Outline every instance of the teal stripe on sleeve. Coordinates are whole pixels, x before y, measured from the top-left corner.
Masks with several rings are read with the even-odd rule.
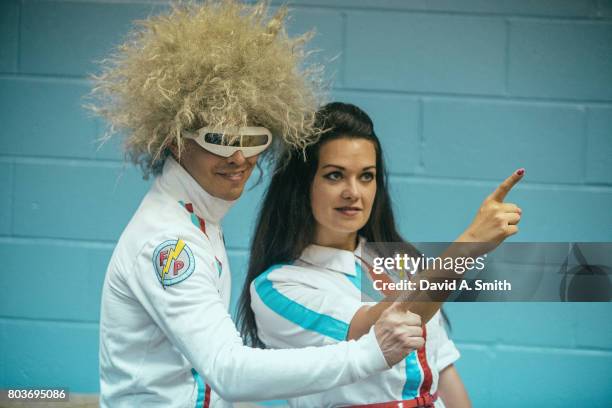
[[[364,295],[372,301],[378,302],[383,300],[384,296],[375,289],[373,281],[370,278],[368,273],[363,270],[360,262],[355,262],[356,273],[357,279],[347,276],[353,283],[362,293],[362,300],[364,300]]]
[[[200,229],[200,225],[199,221],[194,213],[190,213],[190,218],[192,223],[199,229]],[[185,202],[181,200],[182,201],[178,201],[181,206],[187,210]]]
[[[360,264],[357,261],[355,264],[355,276],[349,275],[345,275],[350,282],[359,290],[361,291],[361,279],[362,273]]]
[[[198,391],[195,407],[196,408],[202,407],[204,401],[205,391],[205,386],[203,381],[201,377],[198,372],[194,369],[192,367],[191,371],[195,381],[197,385]]]
[[[254,280],[255,290],[265,305],[281,316],[295,324],[305,329],[310,330],[339,341],[345,340],[347,336],[349,328],[349,324],[327,315],[316,312],[298,303],[279,292],[268,278],[269,274],[285,265],[274,265]]]
[[[405,366],[406,380],[402,392],[402,399],[413,399],[419,396],[418,393],[422,378],[421,370],[420,366],[418,362],[417,351],[412,351],[405,359],[406,368]]]

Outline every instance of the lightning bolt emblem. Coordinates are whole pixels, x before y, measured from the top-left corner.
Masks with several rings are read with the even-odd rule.
[[[161,273],[161,278],[162,286],[164,286],[163,282],[165,276],[169,270],[172,261],[177,259],[183,250],[185,246],[185,242],[180,238],[174,248],[170,252],[167,259],[163,269]]]

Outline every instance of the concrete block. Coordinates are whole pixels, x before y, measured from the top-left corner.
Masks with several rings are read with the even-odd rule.
[[[612,223],[612,192],[605,188],[591,189],[523,184],[519,184],[509,194],[506,201],[520,206],[523,212],[518,234],[509,238],[507,242],[571,242],[576,241],[611,242],[612,232],[609,227]],[[457,238],[470,224],[483,200],[497,187],[498,183],[473,183],[427,179],[412,179],[391,177],[391,196],[394,202],[395,215],[405,239],[415,242],[449,242]],[[529,168],[525,176],[529,177]]]
[[[381,143],[387,171],[396,174],[413,174],[419,172],[420,149],[421,151],[419,129],[420,113],[419,102],[417,98],[396,94],[366,93],[337,90],[333,92],[333,100],[353,104],[361,108],[369,115],[373,122],[375,131]]]
[[[230,311],[233,317],[235,317],[236,308],[243,289],[246,276],[248,272],[249,251],[239,250],[229,250],[228,254],[232,275],[232,287]]]
[[[105,145],[99,152],[96,139],[101,135],[97,131],[95,120],[82,108],[84,97],[90,90],[87,85],[55,79],[1,79],[0,84],[0,103],[4,108],[5,118],[3,131],[7,136],[0,146],[0,153],[9,155],[53,157],[90,158],[99,157],[117,159],[121,157],[118,151],[110,153]]]
[[[465,386],[473,406],[495,406],[498,396],[492,393],[491,388],[491,383],[496,380],[494,360],[494,355],[489,346],[476,345],[472,344],[456,343],[461,355],[455,364],[457,370]]]
[[[576,330],[576,338],[577,346],[581,348],[592,348],[606,350],[612,350],[612,326],[608,322],[610,314],[612,311],[612,302],[605,303],[577,303],[573,305],[571,319],[575,322]]]
[[[133,20],[145,18],[149,15],[156,14],[165,9],[168,4],[154,3],[120,3],[37,1],[25,1],[22,8],[21,43],[21,58],[20,63],[21,71],[25,73],[82,76],[97,72],[97,67],[94,62],[106,57],[113,48],[124,41]]]
[[[325,76],[326,80],[337,85],[341,83],[342,79],[343,44],[343,19],[340,12],[332,10],[302,9],[290,9],[290,17],[288,20],[288,32],[291,37],[301,35],[314,29],[315,34],[314,38],[308,43],[306,50],[313,53],[306,61],[320,64],[325,67]]]
[[[43,387],[67,387],[72,392],[99,392],[98,355],[98,324],[84,323],[50,322],[40,322],[28,320],[12,320],[0,319],[0,342],[8,352],[0,353],[0,365],[3,369],[0,382],[4,388]]]
[[[5,0],[0,3],[0,73],[12,73],[17,72],[18,57],[19,19],[20,6],[18,0]]]
[[[598,11],[598,17],[607,18],[607,19],[612,18],[612,1],[608,0],[599,0],[598,3],[599,6]]]
[[[11,235],[11,229],[13,209],[13,191],[14,169],[12,162],[0,161],[0,184],[3,192],[0,196],[0,234],[5,235]]]
[[[451,317],[453,340],[460,342],[492,342],[496,344],[547,347],[561,347],[572,348],[576,346],[575,321],[573,317],[576,304],[571,303],[495,303],[454,303],[444,307],[452,312]],[[604,330],[600,328],[593,333],[596,335]],[[586,317],[591,322],[595,322],[590,317]],[[524,318],[529,315],[529,319]]]
[[[117,239],[138,206],[148,188],[148,182],[143,181],[138,170],[126,167],[78,163],[17,164],[15,172],[15,192],[14,235],[25,236],[113,241]]]
[[[89,247],[73,243],[58,242],[54,243],[38,243],[15,241],[5,238],[0,246],[0,256],[6,260],[5,269],[12,277],[10,284],[0,284],[2,290],[0,316],[15,318],[84,321],[95,322],[99,321],[99,311],[102,287],[107,265],[112,253],[112,248]]]
[[[612,108],[606,107],[590,107],[587,112],[586,159],[586,181],[590,183],[597,183],[612,184]]]
[[[508,82],[508,91],[510,95],[533,97],[597,100],[612,101],[612,23],[568,22],[512,21],[510,25],[510,36]]]
[[[414,11],[428,11],[453,13],[457,12],[461,13],[515,15],[552,16],[567,17],[591,17],[597,15],[598,11],[596,0],[551,0],[534,2],[529,0],[515,0],[510,2],[502,0],[491,0],[487,1],[477,0],[465,0],[461,2],[450,0],[333,0],[294,0],[290,5],[317,7],[315,6],[349,9],[372,9]],[[605,14],[607,0],[603,0],[599,14]],[[280,0],[276,0],[272,3],[283,3]]]
[[[380,89],[402,91],[484,94],[499,94],[504,92],[505,60],[504,52],[506,33],[503,19],[439,15],[381,12],[350,12],[347,16],[347,34],[345,86],[351,88]]]
[[[612,374],[612,353],[588,352],[565,350],[530,349],[506,347],[500,347],[496,350],[495,367],[496,378],[491,385],[493,395],[498,396],[495,405],[501,407],[512,407],[524,404],[528,395],[530,405],[536,406],[559,407],[582,405],[592,407],[608,407],[612,397],[612,392],[608,386],[609,379]],[[512,378],[512,384],[507,383],[508,378]]]
[[[578,107],[527,103],[433,99],[426,99],[424,103],[424,163],[426,175],[456,177],[466,179],[490,179],[501,182],[518,168],[525,167],[527,172],[526,178],[531,182],[566,183],[581,183],[583,179],[583,168],[584,134],[583,128],[584,112]]]

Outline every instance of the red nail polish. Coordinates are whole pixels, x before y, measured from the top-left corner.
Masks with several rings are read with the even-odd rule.
[[[524,168],[521,168],[517,170],[516,173],[516,174],[520,176],[524,174],[525,170]]]

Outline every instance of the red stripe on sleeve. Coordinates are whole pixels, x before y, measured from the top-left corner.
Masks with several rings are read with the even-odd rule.
[[[433,379],[431,369],[427,362],[426,351],[426,343],[422,348],[418,350],[417,354],[419,362],[423,371],[424,377],[421,387],[420,391],[420,395],[425,395],[430,393],[431,388]],[[427,339],[427,334],[426,327],[427,326],[423,325],[423,336],[426,341]]]
[[[206,383],[205,394],[205,400],[204,398],[203,408],[208,408],[210,407],[211,397],[211,389],[209,385],[207,384]]]
[[[205,220],[200,217],[196,214],[194,212],[192,203],[186,203],[184,206],[187,211],[195,215],[198,221],[200,230],[206,235],[207,235],[206,231],[206,227]]]
[[[196,216],[198,219],[200,226],[201,231],[206,235],[206,229],[205,220],[196,215]]]

